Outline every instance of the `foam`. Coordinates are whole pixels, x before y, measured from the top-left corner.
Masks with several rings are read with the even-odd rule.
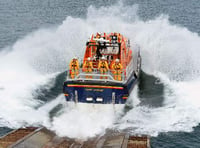
[[[191,82],[171,82],[167,77],[162,74],[159,74],[162,81],[165,85],[165,90],[164,97],[165,99],[162,107],[155,108],[151,108],[147,106],[136,106],[132,109],[120,120],[118,125],[115,127],[124,130],[129,129],[128,132],[136,134],[147,134],[153,136],[157,136],[159,133],[164,132],[176,131],[177,132],[182,131],[189,132],[193,131],[193,127],[197,126],[200,121],[200,105],[199,98],[200,94],[197,90],[200,84],[199,81]]]
[[[43,125],[53,130],[58,134],[62,136],[77,137],[90,137],[103,132],[108,128],[115,128],[124,130],[128,129],[132,132],[143,134],[157,135],[161,132],[176,131],[189,131],[200,122],[199,103],[198,99],[200,96],[198,92],[199,84],[199,80],[200,60],[199,56],[200,38],[197,34],[189,31],[185,28],[180,26],[171,24],[168,20],[168,16],[164,15],[149,21],[141,21],[137,14],[138,5],[125,6],[121,3],[112,6],[96,8],[93,6],[88,7],[88,12],[86,18],[75,18],[68,16],[61,25],[51,28],[41,29],[31,33],[19,40],[10,48],[9,47],[0,53],[0,96],[1,100],[0,109],[0,125],[12,127],[18,127],[26,125]],[[50,79],[55,76],[53,74],[65,71],[70,58],[76,55],[82,57],[84,50],[86,40],[91,34],[96,32],[119,32],[130,38],[132,47],[136,44],[140,45],[142,58],[142,68],[146,73],[151,74],[161,79],[165,86],[164,103],[162,107],[155,108],[151,108],[147,106],[142,106],[139,104],[140,100],[137,95],[131,95],[130,99],[133,100],[133,108],[119,120],[119,114],[115,114],[112,109],[95,110],[86,107],[68,108],[55,117],[51,120],[48,113],[62,100],[60,96],[49,104],[44,104],[34,98],[37,88],[45,85],[55,83]],[[40,104],[41,108],[37,109]]]
[[[119,113],[121,107],[119,106],[114,108],[113,105],[95,105],[95,106],[91,104],[78,104],[73,107],[69,109],[67,107],[61,116],[54,117],[52,124],[52,129],[60,136],[67,136],[75,138],[86,139],[84,138],[92,137],[98,134],[103,134],[107,128],[112,128],[113,123],[114,123],[118,113]]]

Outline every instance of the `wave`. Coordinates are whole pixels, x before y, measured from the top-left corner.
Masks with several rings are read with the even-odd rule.
[[[87,18],[74,18],[69,16],[59,25],[55,27],[38,30],[17,41],[12,47],[1,51],[0,56],[0,92],[1,103],[0,106],[0,125],[12,127],[18,127],[26,125],[43,125],[55,131],[61,136],[80,137],[90,137],[105,131],[106,128],[129,129],[134,133],[156,135],[161,132],[176,131],[191,131],[193,127],[199,124],[200,120],[199,103],[198,99],[200,95],[198,91],[199,86],[200,56],[198,48],[200,43],[200,38],[197,33],[192,33],[186,28],[170,23],[167,15],[162,15],[152,20],[142,21],[137,15],[138,5],[126,6],[119,2],[118,4],[110,6],[97,8],[93,6],[88,7]],[[147,73],[159,78],[164,85],[164,101],[163,106],[155,108],[138,104],[129,111],[115,124],[116,116],[110,108],[109,113],[103,118],[104,110],[101,110],[102,115],[99,112],[77,108],[78,109],[65,110],[62,114],[51,119],[49,114],[54,107],[58,105],[61,97],[55,98],[54,102],[49,105],[48,103],[39,108],[37,108],[42,102],[34,98],[35,90],[40,86],[53,83],[52,77],[55,78],[55,73],[65,72],[70,58],[77,56],[82,57],[84,50],[86,40],[91,34],[96,32],[119,32],[130,38],[132,47],[137,44],[141,47],[142,63],[142,69]],[[135,101],[139,102],[141,98],[131,95],[129,99]],[[102,118],[101,123],[98,118]]]

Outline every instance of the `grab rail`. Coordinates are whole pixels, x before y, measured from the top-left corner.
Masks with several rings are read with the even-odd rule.
[[[120,83],[125,80],[125,78],[124,71],[121,71],[122,80],[120,81],[114,79],[114,74],[113,72],[115,71],[109,70],[105,74],[101,74],[99,70],[97,68],[93,68],[93,71],[91,72],[86,72],[86,69],[80,68],[78,71],[78,75],[76,75],[74,79],[72,79],[69,72],[68,71],[67,78],[69,80],[81,80],[79,81],[83,80],[81,81],[90,80],[106,81],[119,82],[120,82]]]
[[[87,72],[87,69],[81,68],[78,70],[78,74],[72,79],[70,75],[70,72],[68,72],[67,77],[68,80],[73,80],[71,81],[77,80],[82,81],[86,81],[90,80],[95,81],[107,81],[119,83],[125,83],[133,71],[134,71],[133,66],[133,61],[131,61],[127,67],[125,68],[127,69],[123,69],[119,74],[121,73],[121,81],[119,80],[115,80],[114,77],[115,74],[113,73],[116,71],[109,69],[105,74],[101,74],[99,70],[97,68],[93,68],[92,71],[93,72]]]

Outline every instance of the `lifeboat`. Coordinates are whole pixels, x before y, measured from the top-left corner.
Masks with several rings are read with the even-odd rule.
[[[110,34],[102,33],[98,33],[92,35],[86,43],[86,47],[84,57],[82,61],[78,61],[80,66],[77,70],[76,74],[72,77],[71,69],[67,70],[67,77],[64,83],[63,88],[63,92],[67,101],[72,101],[76,103],[82,103],[105,104],[125,104],[131,92],[136,84],[137,84],[141,66],[141,61],[140,50],[138,46],[134,46],[131,51],[130,40],[125,37],[119,33],[108,33]],[[108,70],[102,73],[99,66],[101,60],[105,60],[108,66]],[[113,65],[116,60],[121,66],[120,72],[116,78],[116,72],[112,65]],[[87,71],[83,64],[89,59],[92,66],[92,70]]]

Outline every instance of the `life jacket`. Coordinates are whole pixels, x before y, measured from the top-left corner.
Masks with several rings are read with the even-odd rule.
[[[70,66],[75,67],[77,66],[77,62],[76,61],[72,61],[72,65]]]
[[[120,70],[121,69],[121,65],[119,64],[115,64],[114,67],[115,70]]]
[[[93,62],[86,61],[85,65],[84,63],[84,68],[89,68],[87,69],[92,68],[93,68],[92,63]]]
[[[114,63],[112,67],[113,70],[122,70],[122,65],[119,63]]]
[[[108,67],[107,62],[103,61],[101,61],[99,68],[104,68],[108,69]]]
[[[77,59],[76,61],[72,60],[70,63],[70,69],[79,69],[79,65]]]

